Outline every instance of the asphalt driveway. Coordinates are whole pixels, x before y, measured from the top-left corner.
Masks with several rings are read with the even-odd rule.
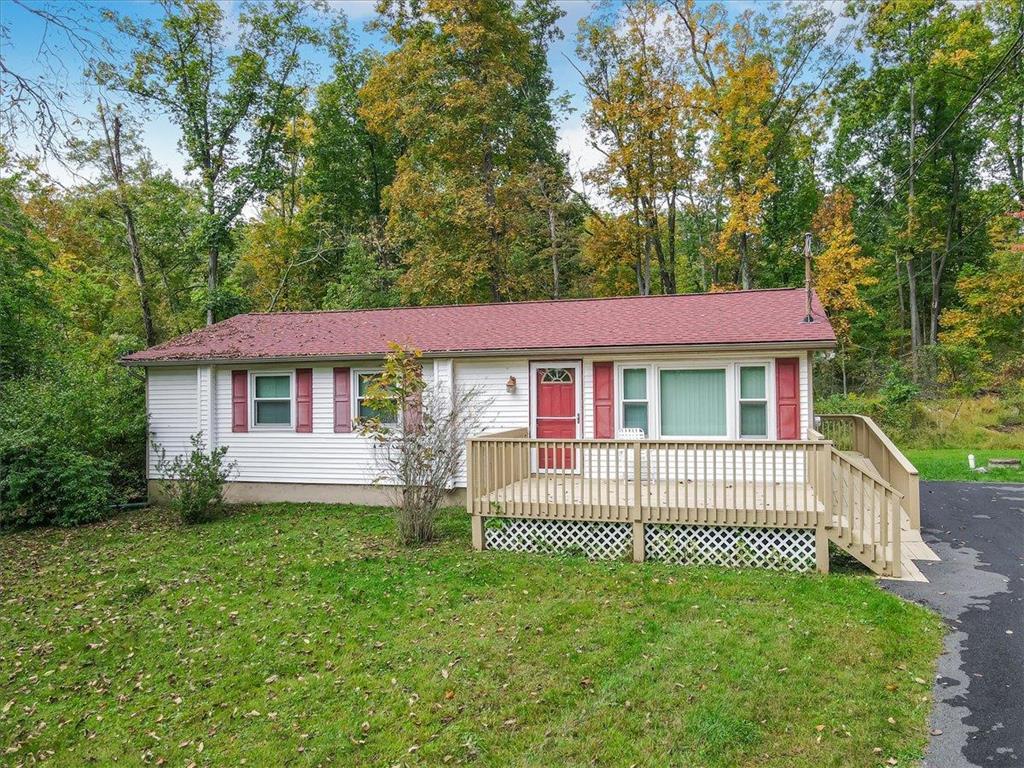
[[[931,744],[924,764],[930,768],[954,768],[958,766],[1024,767],[1024,486],[942,482],[922,483],[922,536],[942,562],[917,562],[929,583],[881,581],[886,589],[937,610],[951,625],[935,681]]]

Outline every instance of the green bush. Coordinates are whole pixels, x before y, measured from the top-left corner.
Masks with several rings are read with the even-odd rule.
[[[158,457],[156,468],[161,477],[168,478],[162,485],[171,507],[186,524],[199,523],[209,521],[218,515],[224,507],[223,486],[234,471],[234,462],[224,462],[228,447],[222,446],[208,452],[201,435],[197,433],[191,437],[192,450],[187,454],[180,455],[168,460],[165,449],[155,442],[152,446]]]
[[[109,514],[112,504],[145,498],[145,408],[142,382],[114,363],[114,349],[94,348],[76,342],[60,361],[50,361],[31,373],[0,384],[0,525],[43,524],[71,525],[94,521]]]
[[[94,522],[109,514],[113,493],[110,462],[93,457],[57,441],[35,435],[13,435],[6,432],[0,439],[0,527],[48,524],[68,526]]]

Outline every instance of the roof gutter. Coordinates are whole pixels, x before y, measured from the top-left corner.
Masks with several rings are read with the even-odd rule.
[[[745,349],[760,351],[830,350],[836,348],[835,340],[815,340],[811,341],[770,342],[737,342],[709,344],[605,346],[478,350],[467,351],[459,350],[423,352],[423,359],[454,358],[531,357],[598,356],[615,353],[683,352],[697,352]],[[119,360],[121,364],[127,367],[166,366],[267,364],[290,363],[301,361],[321,362],[355,360],[378,360],[387,356],[385,352],[358,355],[346,354],[249,357],[216,357],[181,359]]]

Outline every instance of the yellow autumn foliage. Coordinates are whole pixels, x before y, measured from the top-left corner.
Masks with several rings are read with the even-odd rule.
[[[849,342],[851,324],[850,313],[863,312],[872,315],[876,312],[861,296],[861,288],[877,284],[879,280],[869,273],[873,261],[864,255],[856,239],[852,219],[853,195],[843,187],[837,187],[823,199],[813,219],[813,232],[824,247],[816,259],[815,287],[841,343]]]

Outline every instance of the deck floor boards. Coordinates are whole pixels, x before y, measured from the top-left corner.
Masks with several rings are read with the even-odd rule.
[[[748,512],[752,515],[761,514],[772,520],[748,521],[768,523],[786,515],[801,518],[801,524],[814,525],[813,514],[823,510],[823,506],[816,498],[812,488],[801,483],[784,483],[766,484],[750,482],[704,481],[653,481],[643,480],[641,492],[641,507],[651,512],[656,521],[666,513],[676,510],[730,512]],[[618,519],[628,521],[636,493],[635,483],[630,480],[614,480],[553,473],[549,475],[537,475],[512,482],[480,498],[489,507],[494,504],[556,509],[565,506],[580,511],[586,508],[609,513],[596,519]]]

